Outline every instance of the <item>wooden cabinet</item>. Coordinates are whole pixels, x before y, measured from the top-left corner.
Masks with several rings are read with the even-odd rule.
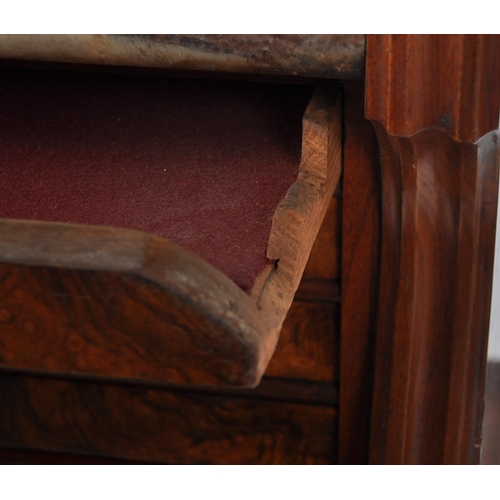
[[[18,174],[19,188],[4,198],[0,242],[0,398],[0,442],[3,461],[128,461],[173,463],[475,463],[479,461],[498,181],[498,116],[500,93],[500,37],[479,35],[405,36],[228,36],[217,39],[168,35],[139,37],[70,36],[63,52],[54,50],[61,39],[0,36],[0,54],[4,59],[4,100],[14,72],[42,76],[29,95],[53,92],[53,103],[66,100],[61,113],[49,121],[53,106],[39,112],[40,123],[23,125],[14,112],[0,188],[5,191]],[[99,189],[92,196],[76,191],[71,218],[49,222],[15,221],[16,196],[31,182],[44,184],[35,162],[28,169],[25,156],[43,150],[49,166],[59,165],[63,178],[83,187],[90,182],[89,163],[119,159],[98,187],[124,185],[132,194],[140,190],[142,176],[148,179],[149,212],[141,219],[150,224],[163,178],[148,155],[167,144],[160,107],[166,88],[178,119],[170,128],[172,159],[182,147],[192,157],[183,168],[204,169],[202,157],[234,159],[238,169],[215,172],[197,185],[228,186],[236,215],[275,195],[264,243],[264,260],[245,275],[209,251],[195,256],[156,237],[132,231],[80,224],[123,225],[116,220],[133,220],[141,206],[132,199],[131,214],[116,209],[96,210]],[[202,241],[217,252],[228,248],[239,263],[258,238],[254,229],[238,237],[223,213],[216,226],[228,231],[226,248],[206,233]],[[103,152],[92,146],[82,157],[70,143],[99,144],[124,116],[130,135],[111,136]],[[70,133],[66,110],[79,103],[82,115],[98,115]],[[206,196],[190,203],[184,224],[209,205]],[[162,54],[148,70],[147,51],[133,52],[144,41]],[[299,170],[287,185],[281,150]],[[62,153],[81,159],[81,173],[58,161]],[[130,156],[140,163],[128,182],[120,177]],[[120,88],[133,85],[146,90],[119,101]],[[24,197],[19,204],[27,215],[38,200]],[[64,93],[50,84],[56,65]],[[168,56],[180,46],[187,50],[182,62]],[[242,190],[261,179],[262,184],[245,197]],[[99,102],[98,94],[106,87],[117,90]],[[49,206],[49,221],[65,211]],[[98,41],[104,49],[98,59],[91,49]],[[27,79],[9,89],[19,95]],[[74,69],[86,70],[70,83]],[[197,235],[212,223],[201,222]],[[154,235],[154,229],[132,226]],[[250,176],[257,163],[262,170]]]

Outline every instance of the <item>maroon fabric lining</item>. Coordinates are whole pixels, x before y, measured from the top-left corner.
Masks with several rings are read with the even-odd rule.
[[[244,289],[250,289],[256,276],[268,262],[266,252],[273,213],[298,175],[301,150],[301,118],[311,94],[311,87],[150,77],[16,70],[2,70],[0,77],[0,217],[112,226],[137,229],[165,237],[196,253],[223,272]]]

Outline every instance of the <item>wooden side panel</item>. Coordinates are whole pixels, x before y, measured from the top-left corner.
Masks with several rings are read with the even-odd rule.
[[[3,375],[0,379],[0,447],[5,448],[22,448],[156,462],[182,464],[333,464],[336,438],[336,410],[332,408],[198,393],[124,386]]]
[[[326,86],[316,89],[304,115],[301,166],[297,180],[289,190],[287,196],[280,204],[274,215],[267,253],[267,257],[275,262],[275,267],[267,279],[258,298],[257,303],[263,317],[276,329],[278,334],[299,285],[313,246],[341,174],[342,164],[342,106],[341,93],[337,87]]]
[[[380,210],[380,186],[378,154],[375,131],[371,123],[364,118],[364,87],[360,82],[345,82],[345,137],[344,154],[342,268],[341,345],[339,436],[339,464],[367,464],[369,455],[369,437],[374,356],[379,270]]]
[[[499,147],[498,118],[500,95],[500,37],[491,35],[374,35],[367,38],[366,116],[374,121],[380,146],[383,194],[380,285],[374,399],[371,435],[371,462],[403,464],[478,464],[480,454],[488,335],[498,191]]]
[[[498,169],[498,134],[488,134],[476,145],[455,142],[441,131],[424,131],[410,138],[391,138],[378,126],[379,137],[383,150],[383,172],[386,179],[384,197],[392,200],[393,206],[384,208],[384,237],[378,338],[372,457],[375,462],[406,463],[474,463],[478,462],[481,437],[485,367],[493,267]]]

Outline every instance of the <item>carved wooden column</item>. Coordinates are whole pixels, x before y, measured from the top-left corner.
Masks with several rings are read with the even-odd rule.
[[[493,266],[498,182],[499,137],[498,128],[500,88],[500,37],[483,35],[378,35],[367,37],[366,116],[375,124],[381,152],[382,200],[381,266],[374,397],[371,434],[370,459],[372,463],[479,463],[485,372]]]

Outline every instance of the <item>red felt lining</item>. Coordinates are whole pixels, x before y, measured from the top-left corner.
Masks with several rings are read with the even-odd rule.
[[[268,263],[266,252],[274,212],[297,177],[300,164],[302,117],[312,91],[310,87],[258,83],[209,81],[153,77],[16,70],[1,70],[0,79],[0,217],[113,226],[137,229],[165,237],[196,253],[223,272],[244,289],[250,289],[258,272]]]

